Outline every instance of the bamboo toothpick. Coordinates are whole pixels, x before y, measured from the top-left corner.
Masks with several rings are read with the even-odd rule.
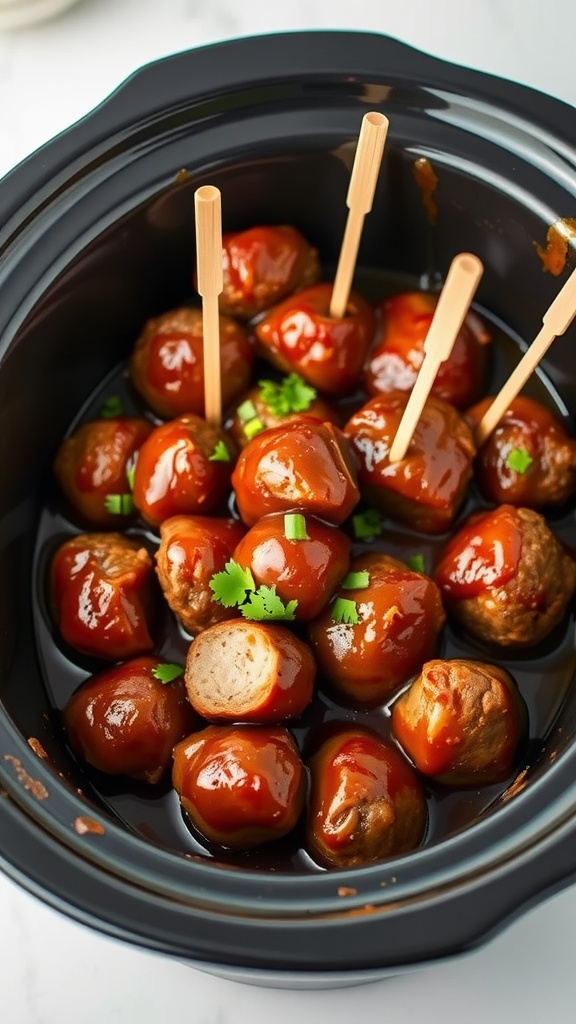
[[[389,122],[385,115],[378,112],[370,112],[363,117],[346,201],[349,211],[330,302],[330,317],[337,319],[344,317],[350,293],[365,216],[371,210],[383,153]]]
[[[195,202],[197,269],[197,287],[202,300],[205,418],[212,426],[220,426],[222,419],[222,401],[219,314],[218,298],[223,289],[221,209],[221,193],[215,186],[206,185],[197,189],[194,196]]]
[[[449,356],[469,308],[483,272],[482,262],[474,254],[462,253],[454,257],[441,293],[423,346],[424,358],[389,453],[389,461],[393,463],[404,458],[440,366]]]
[[[494,429],[522,388],[556,337],[562,335],[568,328],[576,316],[576,268],[571,274],[543,317],[543,326],[500,391],[494,399],[475,430],[475,441],[479,448]]]

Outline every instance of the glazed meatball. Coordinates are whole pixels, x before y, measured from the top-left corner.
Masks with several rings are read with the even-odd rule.
[[[68,739],[74,752],[98,770],[108,774],[125,775],[153,784],[157,783],[172,765],[172,748],[195,728],[200,728],[200,721],[188,703],[182,674],[165,684],[158,677],[164,667],[177,670],[177,666],[164,666],[155,657],[142,657],[113,667],[89,679],[72,695],[63,712],[63,721]]]
[[[175,515],[204,513],[209,514],[223,504],[228,496],[234,455],[234,443],[222,430],[209,424],[198,416],[190,414],[181,416],[155,428],[141,447],[135,471],[133,495],[135,504],[147,522],[154,526]]]
[[[256,586],[274,587],[275,592],[285,605],[295,601],[294,616],[297,621],[310,621],[320,613],[329,600],[348,569],[350,554],[350,541],[343,532],[312,517],[296,513],[273,513],[261,518],[238,543],[233,556],[235,562],[251,572]]]
[[[238,721],[254,723],[277,723],[300,715],[312,699],[316,666],[309,647],[284,627],[280,625],[237,620],[232,622],[220,623],[204,631],[190,646],[186,667],[186,683],[189,700],[196,711],[209,721]]]
[[[247,849],[284,837],[295,827],[303,810],[306,786],[304,767],[291,734],[284,727],[246,726],[210,726],[179,743],[174,750],[173,783],[184,809],[199,832],[210,841],[230,848]]]
[[[135,388],[148,406],[160,417],[170,419],[186,413],[204,416],[204,365],[202,312],[199,308],[181,307],[147,321],[136,343],[129,365],[130,377]],[[231,403],[249,386],[254,352],[244,328],[229,317],[221,316],[219,324],[222,396],[223,407]]]
[[[341,425],[342,420],[338,411],[317,395],[316,390],[308,385],[298,374],[290,374],[279,381],[262,380],[245,395],[225,424],[227,430],[240,449],[252,438],[266,429],[280,426],[288,421],[310,419],[321,422],[331,422],[337,426]]]
[[[235,548],[245,532],[242,525],[233,520],[204,516],[175,516],[163,522],[160,527],[160,544],[156,554],[156,570],[164,596],[168,604],[186,630],[193,635],[218,622],[239,614],[235,608],[231,609],[217,603],[210,587],[210,582],[215,573],[223,571]]]
[[[436,569],[435,576],[449,614],[475,636],[490,643],[513,647],[529,647],[544,639],[562,619],[576,587],[576,561],[559,543],[541,515],[532,510],[503,505],[495,509],[472,517],[449,542]]]
[[[356,463],[347,438],[332,424],[293,421],[277,428],[268,430],[252,439],[242,450],[232,475],[232,483],[241,517],[248,526],[252,526],[267,513],[296,511],[339,525],[346,519],[359,500]]]
[[[330,737],[310,759],[311,785],[307,831],[307,847],[320,864],[328,867],[356,868],[411,851],[422,842],[427,822],[427,807],[422,787],[416,773],[395,748],[370,731],[361,727],[348,727]]]
[[[375,315],[371,306],[360,296],[354,292],[350,294],[345,316],[341,319],[331,319],[329,311],[333,285],[326,283],[320,283],[295,294],[270,310],[255,328],[257,348],[261,356],[284,372],[295,371],[319,391],[329,395],[338,396],[349,394],[355,390],[375,329]]]
[[[373,398],[351,417],[344,429],[359,460],[359,484],[361,493],[369,503],[391,518],[427,534],[440,533],[449,528],[463,500],[473,472],[472,461],[475,451],[471,429],[451,405],[433,396],[428,398],[406,454],[402,460],[390,464],[388,456],[407,402],[407,394],[394,392]]]
[[[244,320],[249,320],[298,288],[311,284],[318,279],[319,267],[317,251],[309,245],[301,233],[291,226],[257,226],[241,232],[223,234],[223,291],[219,299],[221,311]]]
[[[143,419],[121,417],[96,420],[83,424],[61,443],[54,462],[54,472],[61,489],[82,521],[93,527],[118,527],[119,523],[128,523],[135,513],[128,472],[135,454],[152,430],[152,424]]]
[[[326,681],[340,693],[360,704],[384,702],[400,686],[408,680],[434,652],[445,617],[438,588],[430,578],[383,554],[371,553],[352,559],[349,576],[336,593],[336,599],[319,617],[309,624],[308,631],[313,652]]]
[[[475,461],[475,476],[481,492],[488,501],[498,504],[504,503],[537,509],[564,504],[576,491],[576,440],[570,436],[560,420],[541,404],[530,398],[521,395],[516,397],[494,430],[480,448]],[[476,427],[493,401],[487,398],[469,410],[466,417],[472,428]]]
[[[57,625],[64,640],[80,652],[116,661],[151,652],[153,646],[150,627],[155,600],[153,565],[149,552],[136,541],[117,533],[78,535],[61,544],[53,558],[51,568],[51,598]]]
[[[395,736],[420,772],[452,785],[472,785],[497,782],[505,779],[512,770],[519,743],[526,731],[527,711],[515,683],[505,670],[494,665],[471,661],[455,659],[450,661],[434,660],[425,664],[420,675],[398,699],[392,708],[392,725]]]
[[[368,359],[364,375],[365,386],[370,395],[397,391],[408,392],[412,390],[423,360],[423,348],[437,304],[438,296],[423,292],[407,292],[386,299],[379,307],[381,318],[381,333]],[[432,394],[462,410],[467,408],[481,393],[490,336],[476,314],[469,313],[465,319],[450,355],[441,365],[432,387]]]

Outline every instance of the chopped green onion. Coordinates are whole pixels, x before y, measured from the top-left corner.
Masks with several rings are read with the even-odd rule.
[[[242,423],[246,423],[257,416],[257,411],[253,402],[249,398],[238,406],[237,411],[237,415]]]
[[[131,491],[133,491],[134,486],[135,470],[135,464],[136,463],[132,462],[127,465],[126,470],[126,478]]]
[[[409,566],[415,571],[421,573],[425,573],[426,569],[425,560],[423,554],[418,553],[409,557],[407,561]]]
[[[369,583],[369,575],[368,571],[359,571],[355,572],[349,572],[342,581],[340,585],[342,589],[350,590],[355,589],[364,589],[368,587]]]
[[[506,466],[513,471],[523,475],[534,461],[527,449],[522,447],[518,447],[511,450],[508,455],[506,461]]]
[[[100,413],[101,418],[113,418],[122,415],[123,407],[120,397],[116,395],[113,395],[106,398],[101,408]]]
[[[163,684],[169,684],[177,678],[183,675],[184,670],[182,666],[172,663],[160,663],[152,669],[152,673],[153,677]]]
[[[304,515],[296,513],[289,513],[284,515],[284,534],[286,539],[295,541],[308,540],[310,539],[307,533],[306,526],[306,520]]]
[[[360,623],[356,602],[348,599],[338,598],[334,601],[332,609],[332,619],[339,623],[354,625]]]
[[[374,509],[367,509],[365,512],[352,516],[352,523],[354,535],[358,539],[369,539],[381,535],[383,528],[382,519],[380,513]]]
[[[106,496],[105,501],[105,510],[112,514],[123,515],[129,515],[133,513],[135,509],[134,501],[131,494],[111,494]]]
[[[264,430],[265,426],[258,417],[254,417],[243,424],[244,434],[250,440]]]
[[[209,461],[217,461],[230,462],[230,454],[223,440],[218,440],[212,453],[209,457]]]

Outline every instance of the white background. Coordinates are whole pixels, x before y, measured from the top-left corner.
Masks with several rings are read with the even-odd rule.
[[[210,977],[185,966],[112,941],[64,919],[0,876],[0,1024],[149,1024],[177,1019],[195,1024],[239,1024],[329,1021],[333,1024],[384,1022],[424,1024],[560,1023],[576,1021],[576,888],[571,887],[523,916],[482,949],[462,960],[356,989],[307,993],[256,989]],[[523,82],[576,104],[576,5],[570,0],[342,0],[204,0],[82,0],[64,15],[44,24],[0,36],[0,175],[90,110],[139,65],[174,52],[231,37],[305,28],[351,28],[385,32],[440,57]]]

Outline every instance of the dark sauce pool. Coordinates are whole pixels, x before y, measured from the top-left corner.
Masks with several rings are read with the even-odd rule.
[[[442,658],[471,658],[495,663],[507,669],[516,681],[529,711],[529,731],[511,776],[499,784],[474,788],[449,788],[424,779],[429,819],[424,844],[433,844],[470,825],[520,787],[525,770],[536,761],[576,673],[573,609],[562,624],[539,646],[515,653],[484,645],[449,622],[444,628],[436,655]],[[156,787],[105,775],[82,765],[83,791],[96,797],[115,819],[142,838],[195,859],[210,858],[230,866],[278,872],[306,872],[323,870],[306,853],[300,828],[282,840],[252,851],[229,851],[207,843],[193,828],[168,780]],[[45,684],[57,717],[76,688],[89,676],[104,669],[107,663],[84,656],[64,645],[54,627],[48,605],[46,589],[47,569],[54,551],[67,537],[83,531],[54,484],[46,495],[39,519],[33,574],[35,633]],[[338,724],[355,723],[374,728],[383,738],[390,738],[390,704],[367,710],[350,707],[332,695],[328,680],[318,678],[316,697],[301,718],[288,724],[304,757]],[[433,538],[385,521],[383,535],[373,541],[354,542],[353,553],[376,549],[405,560],[414,554],[423,555],[427,572],[431,574],[448,535]],[[124,362],[102,381],[69,428],[71,433],[81,422],[97,418],[107,396],[119,395],[125,415],[144,416],[159,423],[132,391]],[[525,345],[484,309],[475,307],[492,332],[490,367],[485,393],[494,393],[516,365]],[[155,628],[156,653],[161,661],[184,663],[191,638],[179,625],[163,602]],[[391,294],[420,287],[414,279],[380,272],[359,271],[354,286],[368,299],[376,302]],[[564,421],[570,421],[564,402],[541,371],[536,372],[524,391],[556,412]],[[547,518],[557,537],[574,547],[574,502],[569,506],[551,513]],[[140,520],[125,531],[153,552],[159,543],[159,536]],[[472,484],[466,505],[460,511],[455,528],[473,508],[487,507]],[[343,404],[346,417],[367,399],[363,392]],[[253,379],[276,376],[268,365],[257,366]]]

